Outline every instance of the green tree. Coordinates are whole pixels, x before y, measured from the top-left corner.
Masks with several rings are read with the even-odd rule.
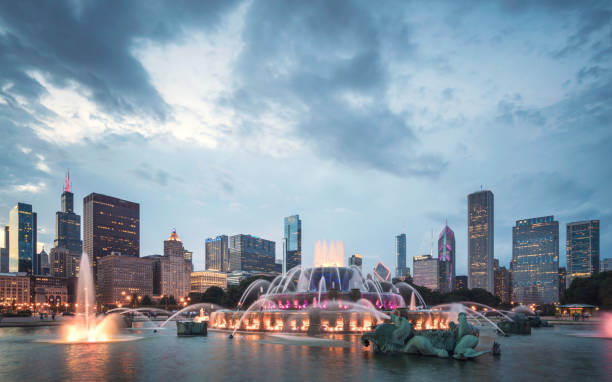
[[[565,292],[561,299],[562,304],[568,304],[577,303],[588,304],[598,306],[602,309],[607,310],[612,309],[612,271],[598,273],[588,278],[575,278],[572,282],[570,286]]]
[[[212,286],[207,289],[203,294],[202,298],[202,302],[207,302],[215,304],[220,305],[223,303],[225,297],[225,293],[222,288],[216,286]]]
[[[146,295],[142,298],[141,303],[141,305],[145,306],[149,306],[152,305],[152,301],[150,296]]]

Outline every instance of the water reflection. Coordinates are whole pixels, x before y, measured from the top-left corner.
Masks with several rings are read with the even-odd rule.
[[[40,330],[0,329],[0,378],[2,382],[33,380],[115,381],[120,380],[227,380],[256,381],[310,380],[319,381],[351,380],[355,381],[436,380],[517,380],[528,376],[532,380],[606,380],[612,373],[612,340],[569,336],[574,329],[554,328],[535,331],[532,336],[514,336],[500,339],[502,346],[502,357],[484,356],[472,362],[459,362],[439,358],[398,355],[375,355],[361,347],[358,336],[333,335],[331,339],[345,342],[349,346],[309,346],[301,344],[272,343],[264,334],[239,335],[231,341],[225,333],[210,332],[208,337],[179,338],[170,330],[158,333],[143,331],[145,337],[142,341],[105,344],[62,345],[33,342],[44,335],[54,335],[54,328]],[[34,355],[36,368],[30,363],[26,365],[23,360],[31,360]]]

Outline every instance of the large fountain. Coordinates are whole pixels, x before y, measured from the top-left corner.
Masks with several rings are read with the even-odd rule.
[[[315,245],[314,266],[310,267],[299,266],[291,269],[284,275],[277,276],[272,282],[258,280],[251,284],[241,298],[237,310],[220,310],[212,313],[210,319],[210,328],[237,331],[307,333],[311,334],[326,333],[359,333],[371,331],[375,325],[389,319],[388,313],[397,309],[414,312],[419,329],[434,328],[444,328],[449,322],[440,311],[417,311],[416,304],[417,298],[420,305],[424,305],[423,299],[409,284],[403,283],[394,285],[371,275],[364,276],[358,267],[345,265],[344,245],[341,241],[328,243],[319,241]],[[408,310],[400,292],[400,288],[406,288],[411,295],[411,305]],[[256,297],[254,302],[245,309],[246,303]]]
[[[119,316],[113,314],[98,318],[97,313],[93,275],[88,256],[84,253],[81,257],[77,287],[77,300],[75,305],[76,315],[72,322],[62,327],[62,338],[54,342],[67,343],[100,343],[122,341],[136,339],[136,337],[119,336]]]

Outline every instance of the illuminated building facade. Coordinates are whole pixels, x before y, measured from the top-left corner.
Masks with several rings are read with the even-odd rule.
[[[456,290],[461,289],[468,288],[468,276],[465,275],[455,276],[455,288]]]
[[[80,256],[82,252],[83,246],[81,239],[81,220],[79,215],[75,214],[74,209],[74,194],[71,192],[72,188],[69,177],[67,173],[65,180],[64,190],[61,196],[61,211],[56,211],[56,237],[54,241],[54,247],[65,248],[69,250],[71,254]]]
[[[31,302],[35,304],[37,303],[42,304],[48,304],[53,307],[58,307],[68,302],[68,279],[59,277],[44,276],[38,275],[40,276],[32,276],[30,284],[31,296]]]
[[[230,271],[241,271],[267,273],[273,273],[275,268],[275,242],[256,237],[249,235],[240,234],[229,237]]]
[[[426,287],[432,290],[436,290],[439,289],[438,266],[438,259],[433,258],[430,254],[425,255],[413,256],[413,284]]]
[[[98,286],[99,293],[98,302],[102,304],[110,304],[117,305],[121,303],[125,303],[125,297],[135,295],[144,297],[153,295],[153,290],[152,283],[153,275],[152,260],[150,259],[113,254],[100,258],[97,272]]]
[[[600,220],[585,221],[568,223],[566,227],[566,242],[567,288],[571,285],[572,280],[577,277],[588,277],[599,271],[600,249]]]
[[[55,247],[51,249],[49,256],[50,276],[57,277],[78,277],[80,259],[80,255],[72,254],[67,248]]]
[[[190,288],[190,280],[192,269],[192,263],[184,258],[184,247],[175,230],[173,230],[168,240],[164,240],[164,254],[160,259],[160,276],[161,294],[165,296],[173,296],[177,300],[188,295]]]
[[[284,218],[284,241],[285,245],[283,263],[284,261],[285,268],[283,273],[297,266],[301,265],[302,253],[302,222],[298,215],[294,215]]]
[[[494,197],[491,191],[487,190],[473,193],[468,196],[468,283],[470,289],[477,288],[481,288],[493,293],[494,291],[494,273],[493,269],[494,249]]]
[[[454,289],[455,283],[455,261],[456,247],[454,233],[447,224],[446,224],[439,236],[438,243],[438,278],[439,276],[438,286],[440,291],[445,293],[450,292]]]
[[[9,214],[9,272],[23,272],[30,274],[37,273],[38,268],[37,259],[37,250],[36,246],[37,240],[37,217],[30,204],[22,203],[17,203],[11,210]]]
[[[406,234],[400,234],[395,237],[396,266],[396,277],[403,278],[410,275],[409,269],[406,263],[406,245],[407,241]]]
[[[191,273],[191,277],[190,292],[196,292],[203,293],[210,287],[215,286],[219,287],[223,289],[227,289],[227,274],[222,272],[212,271],[197,271]]]
[[[25,273],[21,272],[19,273],[0,273],[0,305],[7,307],[13,304],[21,304],[30,303],[31,296],[30,293],[30,277]]]
[[[518,220],[513,228],[512,279],[513,287],[513,301],[522,304],[550,304],[559,301],[559,287],[558,283],[559,261],[559,228],[558,221],[555,221],[553,215],[534,218]]]
[[[360,254],[356,254],[358,253],[354,254],[349,258],[349,266],[351,266],[353,265],[358,267],[360,271],[362,271],[363,261],[363,256]]]
[[[229,240],[227,235],[220,235],[214,238],[207,238],[205,242],[205,264],[207,270],[224,272],[228,272],[229,268]]]
[[[114,252],[126,256],[139,257],[140,241],[139,204],[109,196],[95,193],[91,193],[84,198],[84,217],[83,226],[84,250],[90,258],[95,278],[98,274],[97,267],[100,259]]]
[[[500,267],[496,266],[494,270],[494,295],[500,298],[500,302],[508,304],[512,301],[512,283],[511,272],[504,266]]]

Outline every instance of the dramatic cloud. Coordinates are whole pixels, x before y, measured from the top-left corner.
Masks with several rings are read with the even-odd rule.
[[[142,203],[142,254],[158,253],[169,230],[176,226],[187,247],[196,251],[196,267],[202,267],[203,238],[221,233],[251,233],[281,242],[283,216],[299,212],[304,220],[305,262],[309,262],[315,239],[344,239],[347,251],[365,253],[367,268],[379,260],[394,266],[393,235],[406,231],[409,236],[409,257],[428,250],[432,228],[437,234],[447,218],[458,239],[458,272],[466,272],[466,195],[482,186],[495,192],[496,256],[506,265],[511,257],[511,227],[517,219],[554,214],[564,227],[568,221],[602,218],[602,254],[612,250],[612,235],[607,227],[612,211],[607,199],[612,182],[612,6],[602,1],[429,2],[425,3],[348,1],[244,1],[110,2],[0,2],[0,143],[0,223],[6,222],[9,208],[17,201],[33,202],[41,227],[53,227],[65,170],[70,169],[77,199],[95,190]],[[52,243],[54,232],[38,232],[42,242]]]

